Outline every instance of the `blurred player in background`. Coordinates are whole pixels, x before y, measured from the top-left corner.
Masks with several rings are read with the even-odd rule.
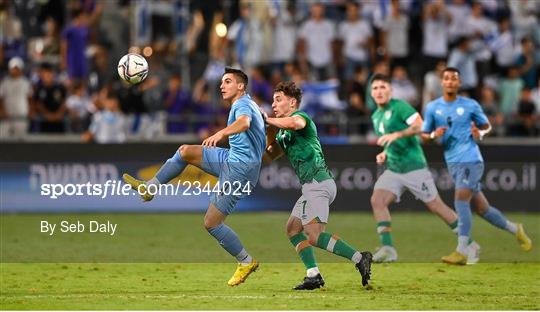
[[[459,218],[458,235],[458,244],[456,250],[449,255],[442,258],[442,261],[451,264],[467,264],[467,246],[469,241],[472,224],[471,203],[479,215],[493,225],[514,234],[523,250],[528,251],[532,249],[532,242],[526,234],[522,225],[510,221],[497,209],[489,204],[481,189],[481,179],[484,169],[483,158],[475,139],[482,139],[491,129],[489,122],[480,105],[476,101],[457,95],[461,84],[460,72],[456,68],[448,67],[442,72],[442,82],[443,96],[429,103],[426,108],[422,137],[425,141],[432,141],[441,138],[445,150],[444,154],[448,169],[455,183],[455,198],[454,205]]]
[[[268,132],[268,146],[265,160],[273,160],[285,154],[290,161],[302,185],[302,195],[295,204],[293,210],[286,227],[288,237],[298,253],[307,270],[307,275],[302,283],[293,288],[297,290],[312,290],[324,286],[324,280],[318,268],[312,246],[317,247],[348,259],[354,262],[362,277],[362,286],[367,285],[370,278],[372,256],[370,252],[359,252],[337,236],[324,231],[328,221],[329,207],[336,195],[336,186],[331,173],[326,164],[314,122],[306,113],[298,110],[302,95],[301,90],[292,82],[282,82],[277,85],[274,91],[272,108],[276,118],[266,118],[267,123],[273,127]]]
[[[140,181],[126,174],[123,179],[135,189],[142,187],[141,197],[147,202],[154,197],[147,192],[149,186],[167,183],[182,173],[188,164],[194,165],[219,178],[220,193],[212,192],[209,206],[204,219],[204,225],[207,230],[227,252],[237,259],[239,263],[236,271],[228,282],[229,286],[235,286],[243,282],[258,267],[258,263],[244,248],[237,235],[231,228],[224,224],[226,217],[233,212],[238,200],[249,195],[249,190],[254,188],[258,181],[262,158],[265,147],[265,132],[263,118],[257,105],[246,92],[248,81],[247,75],[239,69],[226,68],[221,83],[220,90],[224,100],[231,104],[227,127],[204,140],[202,145],[182,145],[171,158],[166,161],[153,178],[148,181]],[[215,147],[224,138],[229,138],[230,149]],[[242,187],[239,195],[236,189],[225,189],[228,182],[230,186],[239,182]]]
[[[375,131],[379,138],[377,143],[385,149],[375,157],[379,165],[386,164],[387,170],[377,179],[371,199],[371,203],[374,216],[377,222],[377,230],[382,246],[374,255],[373,260],[377,262],[392,262],[397,261],[398,255],[393,243],[391,228],[391,218],[388,205],[398,201],[405,190],[409,190],[416,198],[423,201],[429,210],[433,212],[446,222],[453,231],[457,232],[458,224],[458,217],[455,212],[444,203],[440,197],[431,174],[427,167],[427,163],[418,139],[416,135],[420,134],[422,125],[422,119],[419,113],[408,103],[402,100],[392,98],[391,80],[388,76],[381,74],[375,74],[371,80],[371,95],[377,105],[377,110],[371,115]],[[475,263],[479,260],[478,256],[480,247],[477,243],[470,240],[467,252],[469,263]]]

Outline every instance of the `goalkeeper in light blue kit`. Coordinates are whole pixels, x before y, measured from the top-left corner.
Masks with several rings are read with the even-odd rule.
[[[493,225],[514,234],[523,250],[528,251],[532,249],[532,242],[526,234],[522,225],[510,221],[497,209],[489,204],[481,189],[480,181],[484,170],[484,162],[478,146],[474,139],[482,139],[491,129],[488,119],[477,102],[469,98],[458,96],[458,91],[461,84],[460,72],[456,69],[450,67],[443,70],[441,83],[443,91],[443,96],[429,103],[425,111],[422,137],[424,141],[432,141],[441,137],[444,148],[444,155],[447,166],[455,184],[455,199],[454,204],[458,217],[458,247],[450,255],[442,257],[442,261],[447,263],[464,265],[467,261],[467,250],[472,224],[471,205],[475,208],[479,215]]]
[[[234,209],[238,200],[249,195],[249,190],[253,189],[258,181],[262,158],[266,142],[264,120],[258,106],[246,92],[248,83],[248,76],[239,69],[226,68],[221,83],[220,88],[224,101],[231,104],[227,127],[219,131],[203,141],[202,145],[183,145],[166,161],[153,178],[148,181],[138,180],[125,173],[123,177],[125,182],[129,184],[139,192],[144,201],[149,201],[154,197],[148,191],[148,186],[167,183],[182,173],[188,164],[195,165],[210,174],[219,177],[219,192],[212,191],[210,203],[204,218],[204,225],[207,230],[227,252],[237,259],[238,263],[236,271],[227,284],[231,286],[235,286],[243,282],[258,267],[258,263],[244,248],[237,235],[231,228],[224,224],[225,219]],[[229,139],[230,149],[216,147],[217,143],[225,138]]]

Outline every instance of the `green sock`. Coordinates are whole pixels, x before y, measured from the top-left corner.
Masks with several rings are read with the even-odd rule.
[[[295,248],[299,255],[307,270],[308,269],[313,268],[317,266],[313,249],[309,243],[304,233],[299,233],[290,238],[291,243]]]
[[[453,231],[456,235],[458,232],[458,220],[454,221],[453,223],[449,224],[450,229],[451,227],[452,233]],[[469,242],[467,243],[471,244],[474,240],[473,241],[472,237],[469,237]]]
[[[328,251],[340,256],[356,262],[360,261],[361,257],[360,253],[346,242],[335,235],[325,232],[321,232],[319,236],[317,243],[317,247]]]
[[[391,231],[391,222],[389,221],[383,221],[378,223],[377,224],[377,231],[379,235],[381,243],[384,246],[393,246],[393,243]]]

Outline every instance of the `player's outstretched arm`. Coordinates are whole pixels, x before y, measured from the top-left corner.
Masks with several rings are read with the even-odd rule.
[[[216,147],[217,143],[226,137],[246,131],[250,126],[251,119],[246,115],[241,115],[238,119],[225,128],[217,132],[203,141],[202,145],[205,146]]]
[[[276,118],[267,118],[266,121],[269,124],[278,128],[286,130],[299,130],[305,128],[307,124],[305,119],[302,117],[297,115],[295,116]]]
[[[418,113],[417,116],[410,126],[404,130],[395,132],[381,136],[377,141],[378,146],[388,146],[398,139],[402,138],[416,135],[421,133],[422,123],[423,122],[421,117]]]

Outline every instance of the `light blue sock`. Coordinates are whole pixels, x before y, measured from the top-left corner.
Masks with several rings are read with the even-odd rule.
[[[157,173],[155,177],[161,184],[167,183],[173,179],[181,173],[185,168],[187,164],[181,157],[179,152],[177,149],[176,153],[163,164]]]
[[[242,256],[242,258],[249,257],[238,237],[236,233],[232,229],[223,223],[218,226],[213,228],[208,229],[208,231],[228,253],[235,257]],[[240,262],[245,259],[236,259]]]
[[[485,214],[482,215],[483,218],[493,225],[501,229],[506,230],[512,233],[516,233],[511,231],[507,225],[510,223],[502,213],[497,208],[490,206]]]
[[[470,235],[472,224],[472,215],[469,202],[454,200],[454,204],[458,217],[458,236],[465,236],[470,237]]]

